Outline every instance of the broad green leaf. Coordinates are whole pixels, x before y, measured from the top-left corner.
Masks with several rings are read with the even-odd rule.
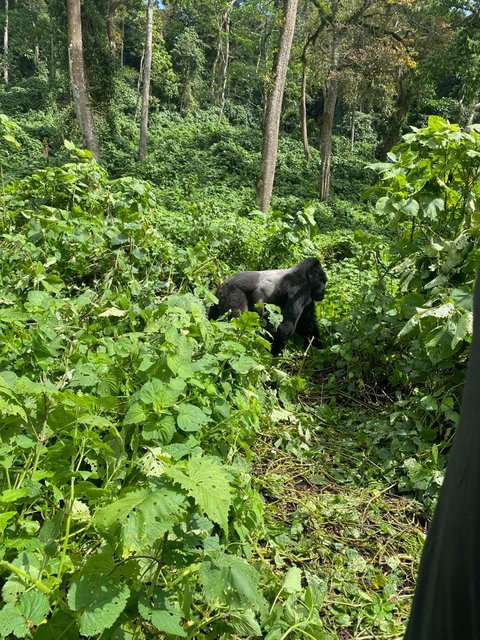
[[[455,349],[457,345],[467,337],[472,335],[473,329],[473,314],[468,311],[462,314],[457,324],[455,334],[452,340],[451,347],[453,349]]]
[[[452,315],[456,308],[450,303],[446,303],[437,307],[427,308],[418,308],[417,311],[419,315],[423,318],[423,317],[446,318]]]
[[[124,418],[123,422],[126,424],[137,424],[142,422],[146,420],[146,415],[141,405],[138,402],[131,405],[128,410]]]
[[[180,355],[169,355],[166,360],[169,368],[173,374],[178,376],[183,379],[188,379],[194,377],[195,373],[191,360],[191,354],[188,354],[187,357],[183,357]]]
[[[232,610],[229,614],[230,621],[235,633],[241,637],[251,638],[252,637],[262,637],[262,630],[255,617],[254,611],[250,610],[238,611]]]
[[[290,594],[299,593],[302,589],[301,581],[302,573],[299,567],[291,567],[287,572],[284,578],[282,586],[285,592]]]
[[[17,604],[10,602],[5,605],[0,611],[0,638],[9,638],[12,634],[18,638],[24,638],[29,634],[29,630],[26,621],[21,612]]]
[[[29,625],[39,625],[46,617],[50,608],[48,597],[44,594],[37,591],[27,591],[21,595],[18,605],[23,616]]]
[[[9,511],[1,513],[0,514],[0,533],[4,532],[7,525],[10,520],[17,515],[17,511]]]
[[[423,209],[424,216],[430,219],[435,220],[440,212],[444,210],[444,200],[440,198],[433,198]]]
[[[79,637],[77,629],[76,619],[73,613],[67,610],[57,610],[47,622],[46,624],[41,624],[34,633],[34,640],[78,640]]]
[[[257,362],[251,358],[247,356],[241,356],[240,358],[231,361],[231,365],[233,369],[239,373],[246,373],[251,370],[258,366]]]
[[[218,552],[211,555],[210,559],[201,564],[199,572],[200,581],[202,585],[207,603],[211,606],[217,606],[218,602],[234,609],[251,609],[255,611],[261,611],[265,605],[265,601],[258,588],[259,574],[243,558]]]
[[[433,115],[428,117],[428,128],[432,131],[438,131],[444,129],[449,125],[448,121],[441,117],[439,116]]]
[[[176,432],[176,422],[172,415],[167,415],[157,420],[154,425],[149,425],[141,431],[141,435],[144,441],[149,442],[154,442],[161,445],[166,445],[171,442]]]
[[[404,203],[402,210],[410,216],[413,217],[417,216],[417,215],[419,211],[419,204],[415,199],[411,198],[409,198],[405,204]]]
[[[436,400],[433,396],[429,395],[425,396],[424,396],[420,399],[420,403],[425,409],[430,410],[437,410],[438,408],[438,404]]]
[[[30,304],[37,307],[42,307],[47,308],[53,299],[47,292],[41,291],[32,290],[28,292],[27,298]]]
[[[407,322],[403,327],[401,331],[399,332],[398,337],[399,338],[404,336],[411,332],[419,323],[419,319],[417,315],[416,315],[411,318]]]
[[[151,603],[148,603],[146,597],[142,598],[138,605],[139,612],[143,618],[151,623],[155,628],[164,633],[177,637],[186,637],[187,634],[181,625],[182,614],[178,606],[173,606],[165,593],[158,589],[155,593]]]
[[[109,307],[111,308],[108,308],[103,312],[99,314],[99,317],[122,317],[128,313],[124,310],[119,309],[114,307]]]
[[[176,403],[186,384],[178,378],[177,378],[167,383],[155,378],[144,384],[140,391],[140,399],[146,404],[153,404],[155,410],[160,410],[171,406]]]
[[[199,431],[205,423],[209,421],[209,417],[197,406],[190,404],[181,404],[178,409],[177,422],[179,428],[186,432],[192,432]]]
[[[163,486],[154,492],[147,488],[137,490],[99,509],[95,517],[95,526],[113,543],[117,541],[119,534],[122,544],[122,555],[125,557],[134,551],[141,551],[150,547],[177,524],[183,516],[185,508],[185,497],[171,487]]]
[[[89,637],[99,634],[104,630],[112,626],[124,609],[130,594],[128,586],[119,581],[115,581],[115,574],[107,575],[98,574],[94,575],[82,576],[78,579],[73,581],[68,592],[67,599],[68,605],[71,609],[80,613],[80,632]]]
[[[448,280],[448,278],[444,275],[440,274],[427,283],[424,287],[425,291],[426,290],[439,286],[444,285]]]
[[[217,463],[206,457],[192,456],[187,463],[185,473],[175,466],[166,470],[166,474],[179,484],[194,500],[200,510],[204,513],[214,522],[218,524],[226,531],[228,527],[228,513],[231,503],[230,485],[226,471]]]
[[[425,345],[428,355],[433,364],[436,364],[448,358],[452,355],[452,347],[451,347],[453,336],[447,327],[437,327],[426,336]]]
[[[25,488],[13,489],[5,489],[0,495],[0,503],[9,503],[18,501],[25,497],[29,494],[29,489],[24,487]]]
[[[106,418],[102,416],[94,414],[84,414],[78,417],[78,423],[80,424],[89,425],[97,427],[105,427],[107,428],[112,426],[112,422]]]

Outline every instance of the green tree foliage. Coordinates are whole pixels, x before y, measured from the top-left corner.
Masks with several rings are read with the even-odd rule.
[[[205,57],[203,49],[203,45],[194,27],[186,27],[176,38],[172,53],[173,64],[179,78],[180,84],[180,108],[184,111],[190,111],[194,110],[197,103],[195,97],[201,86],[202,74],[205,64]]]

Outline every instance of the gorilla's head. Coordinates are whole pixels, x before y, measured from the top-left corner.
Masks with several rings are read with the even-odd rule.
[[[311,296],[313,300],[320,301],[324,298],[327,279],[326,273],[323,269],[319,260],[317,259],[312,259],[312,263],[307,270],[307,275],[311,289]]]

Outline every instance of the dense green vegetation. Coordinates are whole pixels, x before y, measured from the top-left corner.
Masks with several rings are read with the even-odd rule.
[[[380,170],[375,214],[368,204],[351,205],[339,195],[329,204],[312,202],[298,211],[299,196],[277,196],[284,210],[263,214],[252,210],[252,190],[240,188],[245,165],[254,164],[255,153],[233,126],[222,128],[222,142],[245,162],[233,162],[225,174],[215,160],[216,143],[208,115],[204,121],[180,121],[162,129],[157,147],[168,144],[175,163],[172,140],[201,149],[200,140],[209,140],[210,163],[190,157],[192,194],[183,181],[154,184],[136,177],[113,178],[68,142],[69,163],[41,168],[6,185],[2,196],[1,307],[2,523],[3,608],[0,612],[0,627],[4,636],[45,638],[62,637],[155,637],[155,629],[173,637],[343,637],[396,637],[401,635],[421,541],[421,520],[430,514],[456,417],[471,323],[470,291],[478,259],[473,232],[478,205],[479,135],[431,118],[429,128],[411,133]],[[204,311],[213,285],[227,271],[287,265],[309,254],[321,254],[330,277],[329,294],[318,310],[326,347],[303,354],[294,343],[281,359],[272,360],[255,313],[233,322],[207,322]],[[20,166],[28,160],[14,140],[25,135],[4,119],[4,155]],[[293,142],[281,152],[298,165],[303,165]],[[210,185],[202,188],[193,177],[208,169]],[[308,181],[308,175],[298,170],[297,179]]]
[[[213,639],[241,638],[338,640],[399,639],[403,634],[425,531],[434,506],[457,421],[471,333],[473,281],[479,265],[480,125],[474,123],[478,99],[478,10],[470,3],[425,2],[301,3],[285,95],[272,207],[264,214],[254,202],[260,160],[262,115],[279,27],[278,4],[172,1],[156,6],[147,160],[138,163],[138,81],[144,34],[144,2],[130,0],[117,4],[116,47],[108,47],[105,17],[113,2],[82,2],[86,74],[100,142],[100,163],[83,148],[68,85],[64,2],[10,2],[10,49],[3,48],[0,132],[0,638],[135,640],[168,638]],[[278,358],[272,358],[263,320],[255,314],[210,323],[205,314],[219,280],[238,270],[284,268],[312,255],[320,256],[329,278],[325,300],[316,309],[324,347],[305,351],[293,340]],[[337,26],[341,35],[340,91],[334,129],[329,200],[318,200],[319,152],[311,146],[306,160],[297,115],[300,69],[305,59],[311,80],[307,94],[308,128],[312,140],[322,108],[321,85],[331,76],[324,51],[331,45],[333,5],[340,5]],[[399,26],[394,35],[376,22],[384,13]],[[224,12],[230,7],[233,28],[227,32]],[[351,28],[355,15],[363,36]]]

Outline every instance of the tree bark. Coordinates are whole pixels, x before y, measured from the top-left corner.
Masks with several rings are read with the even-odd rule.
[[[108,39],[111,50],[114,51],[116,50],[115,27],[115,22],[114,24],[116,10],[122,2],[124,0],[110,0],[108,8],[107,19],[106,23]]]
[[[50,83],[54,83],[56,75],[55,56],[55,50],[54,37],[52,32],[50,35],[50,50],[49,73],[49,77]]]
[[[400,73],[397,80],[397,95],[395,108],[394,112],[387,122],[386,131],[382,142],[377,151],[377,155],[381,160],[386,159],[388,153],[401,139],[403,126],[405,122],[408,110],[408,94]]]
[[[84,146],[91,151],[93,157],[97,160],[99,159],[99,153],[98,140],[95,131],[94,126],[85,79],[83,56],[82,30],[81,19],[81,0],[67,0],[67,21],[68,43],[68,52],[70,76],[74,103],[80,128],[82,133]]]
[[[3,43],[4,65],[3,73],[4,77],[4,83],[7,85],[9,81],[9,70],[8,59],[9,35],[9,0],[5,0],[5,14],[4,37]]]
[[[262,211],[267,211],[270,205],[272,195],[278,149],[278,137],[283,96],[290,55],[291,48],[295,27],[298,0],[283,0],[283,22],[278,51],[274,65],[273,74],[273,85],[268,94],[264,127],[262,155],[259,178],[257,184],[257,193],[256,198],[257,204]]]
[[[356,112],[356,107],[355,102],[352,106],[351,114],[350,127],[350,150],[353,154],[354,148],[355,140]]]
[[[338,2],[334,1],[332,4],[332,34],[330,48],[331,67],[325,83],[324,92],[324,109],[319,121],[319,148],[321,159],[321,167],[319,179],[319,197],[321,201],[326,201],[329,195],[331,162],[332,143],[333,127],[335,110],[338,94],[338,59],[339,55],[338,46],[338,39],[336,19],[337,14]]]
[[[231,13],[235,0],[232,0],[230,7],[225,10],[223,25],[224,30],[225,48],[223,52],[222,63],[220,73],[220,91],[219,114],[219,119],[221,119],[223,115],[225,104],[225,98],[227,82],[227,73],[229,64],[230,50],[230,37]]]
[[[310,154],[308,136],[307,120],[306,99],[307,75],[307,66],[306,55],[302,55],[302,70],[301,93],[301,98],[300,111],[301,119],[302,141],[305,159],[308,163],[311,158]]]
[[[302,69],[301,94],[300,112],[303,148],[306,161],[310,162],[310,154],[308,138],[307,118],[306,101],[307,75],[307,51],[310,45],[314,44],[318,38],[326,23],[322,20],[316,30],[308,38],[304,46],[301,57]]]
[[[148,0],[147,9],[147,18],[143,76],[142,107],[140,132],[139,153],[139,162],[145,162],[147,145],[148,123],[150,91],[151,66],[152,62],[152,44],[153,22],[153,0]]]
[[[324,110],[320,119],[319,140],[319,148],[321,159],[321,166],[319,184],[319,197],[321,201],[326,201],[329,195],[331,164],[332,140],[336,101],[338,96],[338,81],[336,77],[336,70],[331,70],[332,76],[326,81],[324,93],[325,97],[324,104]]]

